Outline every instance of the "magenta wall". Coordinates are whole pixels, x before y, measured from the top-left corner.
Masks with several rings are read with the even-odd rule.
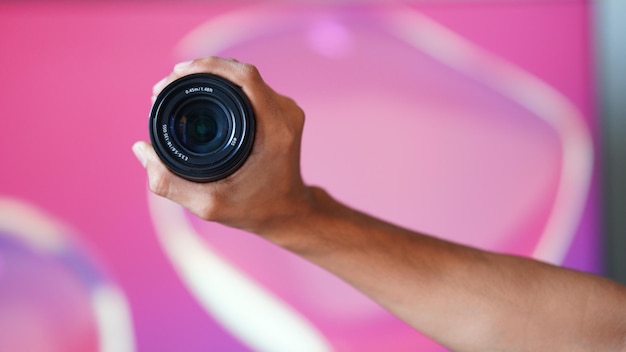
[[[407,227],[483,248],[531,256],[583,270],[600,272],[600,242],[594,150],[597,120],[594,114],[587,1],[470,2],[421,3],[408,8],[397,5],[292,6],[183,2],[0,3],[0,169],[0,350],[63,351],[246,351],[266,346],[253,338],[257,320],[279,329],[281,323],[260,307],[237,311],[237,300],[256,303],[255,298],[225,290],[237,281],[215,263],[224,263],[298,321],[306,332],[282,330],[284,336],[307,336],[320,344],[302,346],[302,350],[369,351],[442,350],[342,283],[318,269],[247,234],[195,220],[176,207],[147,195],[145,175],[129,150],[135,139],[146,139],[151,87],[179,61],[210,54],[232,56],[258,65],[268,83],[297,100],[307,113],[303,150],[303,172],[308,182],[321,184],[349,204]]]

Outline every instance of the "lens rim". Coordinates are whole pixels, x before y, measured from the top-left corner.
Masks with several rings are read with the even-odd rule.
[[[150,138],[156,153],[168,169],[179,176],[195,182],[212,182],[228,177],[233,173],[245,162],[251,151],[254,139],[255,129],[255,120],[251,104],[243,91],[233,83],[219,76],[205,73],[200,73],[186,76],[174,81],[163,89],[154,102],[150,113],[149,124]],[[219,105],[225,112],[228,123],[227,137],[224,144],[210,153],[197,153],[190,150],[178,138],[174,122],[177,113],[183,106],[197,100],[205,100],[210,103]]]

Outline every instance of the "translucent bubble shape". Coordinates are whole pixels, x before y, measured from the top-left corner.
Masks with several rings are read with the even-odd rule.
[[[83,247],[76,242],[69,228],[40,210],[22,201],[0,197],[0,313],[0,351],[56,352],[83,352],[88,351],[111,352],[134,352],[134,340],[129,309],[123,294],[115,284],[111,282]]]
[[[181,60],[210,55],[228,56],[257,65],[268,84],[296,99],[307,114],[303,147],[303,170],[307,183],[321,184],[345,203],[400,225],[478,247],[532,256],[558,264],[563,259],[577,227],[590,184],[593,151],[590,134],[579,111],[560,93],[532,75],[478,47],[410,8],[380,4],[374,5],[260,7],[217,17],[184,37],[176,50]],[[214,317],[252,349],[267,351],[379,351],[436,350],[437,346],[331,275],[253,236],[185,216],[177,206],[152,197],[152,217],[166,252],[194,295]]]

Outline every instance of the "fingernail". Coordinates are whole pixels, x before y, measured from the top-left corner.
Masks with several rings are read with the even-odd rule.
[[[146,160],[145,153],[143,147],[143,146],[139,141],[132,146],[132,150],[137,159],[145,169],[146,166]]]
[[[175,72],[179,72],[183,70],[192,63],[191,59],[190,61],[186,61],[182,62],[179,63],[174,66],[174,70]]]

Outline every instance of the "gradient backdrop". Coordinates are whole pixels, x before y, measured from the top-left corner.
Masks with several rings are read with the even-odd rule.
[[[303,148],[303,171],[307,182],[320,184],[350,205],[407,227],[478,247],[530,256],[590,272],[602,272],[595,160],[596,134],[588,1],[517,1],[382,3],[302,3],[295,5],[253,2],[12,2],[0,4],[0,348],[4,351],[425,351],[443,350],[334,277],[248,234],[196,220],[177,206],[147,194],[145,173],[129,150],[134,140],[147,139],[147,123],[152,85],[168,73],[176,62],[216,53],[256,64],[269,84],[298,101],[307,114]]]

